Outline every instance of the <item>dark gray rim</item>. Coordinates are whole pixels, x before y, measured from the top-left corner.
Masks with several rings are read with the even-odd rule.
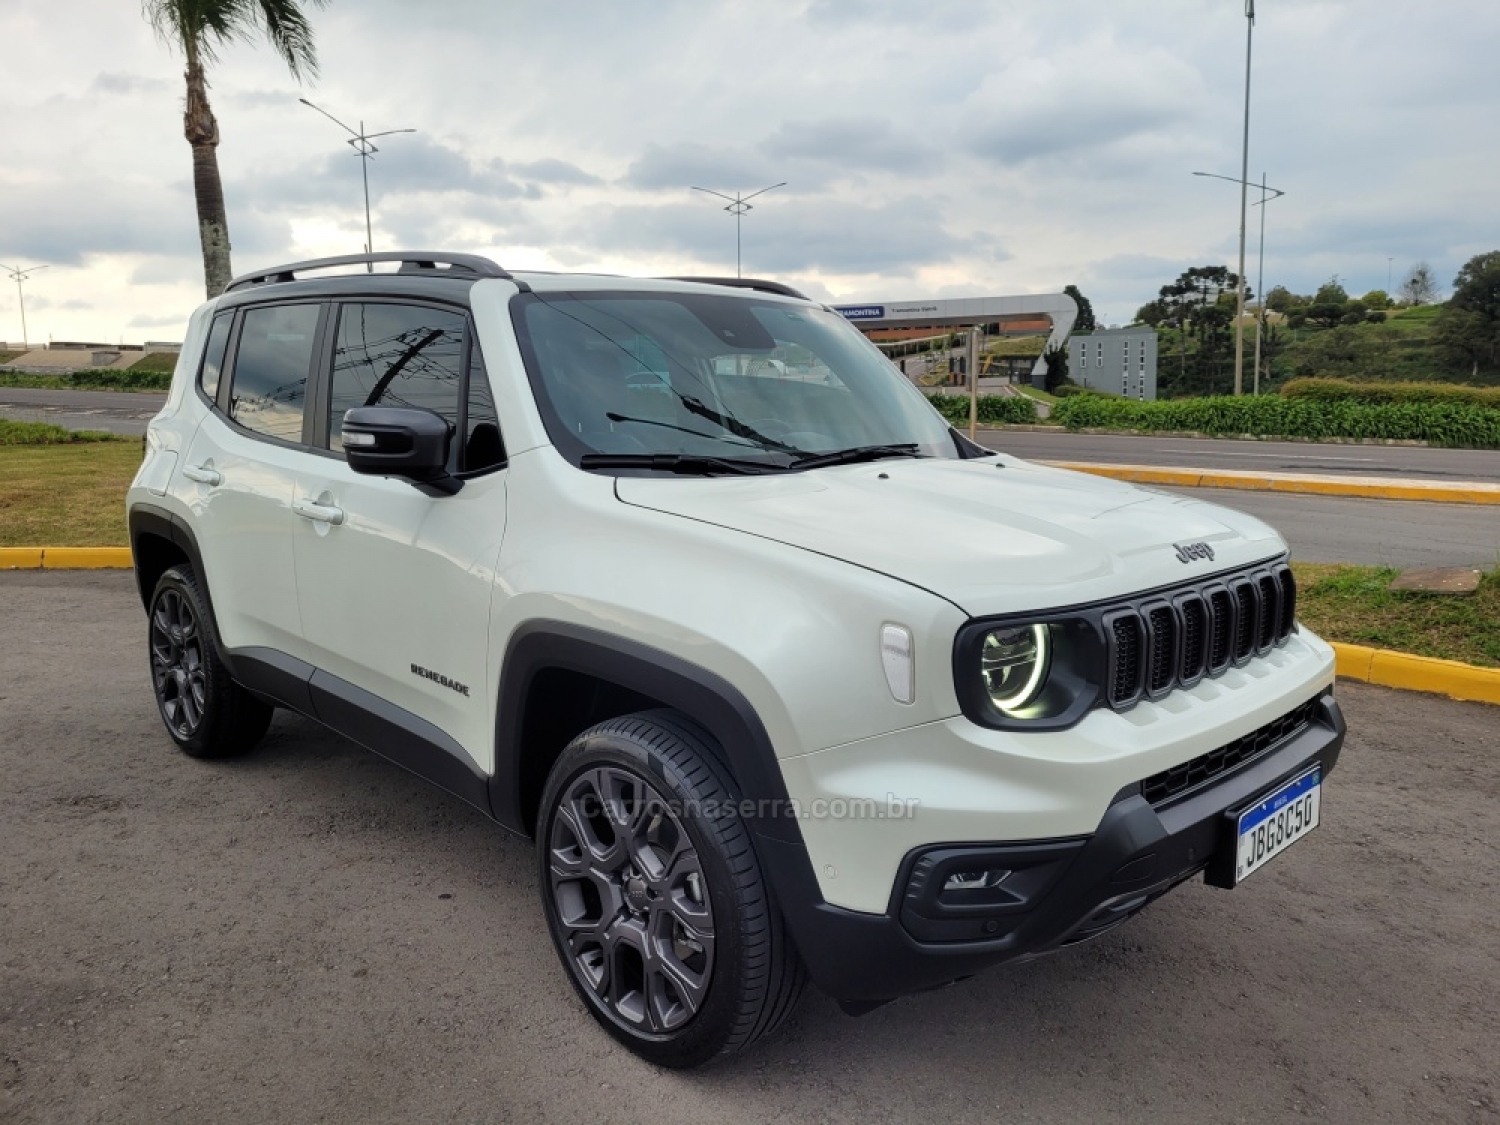
[[[206,678],[201,635],[196,617],[188,600],[178,590],[168,589],[157,600],[151,616],[150,641],[154,686],[161,712],[168,727],[180,738],[191,738],[201,726],[206,708]]]
[[[706,876],[686,828],[659,792],[641,777],[620,767],[597,767],[572,779],[557,800],[547,843],[550,888],[569,969],[596,1003],[617,1022],[637,1033],[662,1034],[678,1031],[698,1012],[707,996],[714,965],[715,937]]]

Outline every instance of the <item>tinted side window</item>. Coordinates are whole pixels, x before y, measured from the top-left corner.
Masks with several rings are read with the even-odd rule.
[[[434,411],[457,428],[464,320],[462,314],[413,305],[372,303],[344,305],[342,309],[332,371],[330,411],[330,448],[341,450],[340,432],[343,415],[351,408],[377,405],[421,408]]]
[[[216,316],[212,323],[205,350],[200,376],[200,384],[206,397],[213,401],[216,397],[222,368],[233,318],[233,313],[226,312]]]
[[[301,441],[306,388],[321,307],[315,304],[251,308],[244,313],[232,378],[230,417],[245,428],[290,441]]]
[[[505,453],[498,418],[480,348],[476,339],[471,349],[467,406],[467,431],[461,470],[474,473],[505,463]]]

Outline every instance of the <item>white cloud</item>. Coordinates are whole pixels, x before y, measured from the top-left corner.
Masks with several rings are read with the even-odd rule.
[[[299,95],[373,131],[412,126],[420,132],[385,138],[369,172],[376,244],[486,251],[508,264],[632,273],[719,272],[733,267],[734,222],[688,185],[748,191],[785,179],[743,222],[745,269],[780,276],[823,298],[1041,291],[1077,282],[1106,320],[1121,321],[1187,265],[1230,261],[1237,247],[1238,191],[1190,172],[1237,174],[1245,20],[1226,0],[1059,0],[1025,6],[1002,0],[658,0],[649,5],[577,0],[531,5],[363,0],[314,12],[323,70],[316,85],[299,88],[270,49],[233,43],[211,73],[236,269],[360,247],[365,235],[359,163],[335,125],[297,103]],[[1262,5],[1257,28],[1251,168],[1289,193],[1268,211],[1267,282],[1307,290],[1335,271],[1360,292],[1425,257],[1445,281],[1466,257],[1500,243],[1493,123],[1500,109],[1490,54],[1500,34],[1500,9],[1479,0],[1450,0],[1443,12],[1367,0],[1304,0]],[[132,3],[76,0],[62,23],[47,0],[10,0],[0,12],[0,40],[28,44],[10,56],[0,112],[8,127],[0,177],[0,259],[54,262],[33,284],[41,333],[89,339],[183,322],[202,293],[189,151],[181,136],[181,60],[158,42]],[[0,286],[0,336],[19,334],[14,297]]]

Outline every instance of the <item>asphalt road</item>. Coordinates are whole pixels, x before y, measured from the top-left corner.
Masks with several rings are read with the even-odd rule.
[[[1198,468],[1252,472],[1263,471],[1329,475],[1392,476],[1423,480],[1500,481],[1500,451],[1453,450],[1415,446],[1357,445],[1159,437],[1151,436],[1074,434],[1061,430],[1055,432],[980,430],[980,443],[1027,459]]]
[[[147,424],[166,401],[166,394],[143,392],[65,390],[0,387],[0,417],[14,420],[47,422],[70,429],[104,430],[124,435],[139,436],[145,433]]]
[[[0,574],[0,957],[0,1119],[11,1125],[60,1122],[653,1122],[1150,1122],[1494,1122],[1500,1101],[1500,949],[1494,934],[1500,911],[1500,726],[1495,709],[1364,687],[1341,689],[1352,732],[1339,768],[1328,779],[1320,828],[1232,894],[1189,883],[1100,941],[848,1019],[826,998],[810,993],[782,1033],[737,1061],[688,1075],[656,1071],[615,1046],[573,999],[540,921],[530,851],[451,798],[296,717],[279,716],[264,747],[240,762],[198,763],[176,754],[161,729],[147,690],[143,616],[125,574]]]
[[[1292,559],[1305,562],[1339,562],[1398,567],[1458,567],[1490,570],[1500,564],[1500,506],[1376,500],[1224,489],[1189,489],[1167,488],[1161,490],[1248,512],[1274,526],[1290,544]]]

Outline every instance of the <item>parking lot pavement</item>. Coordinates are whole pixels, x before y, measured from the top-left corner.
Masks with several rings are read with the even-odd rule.
[[[1340,689],[1352,729],[1342,762],[1327,784],[1320,828],[1232,894],[1187,884],[1099,942],[847,1019],[826,998],[810,993],[784,1033],[736,1061],[693,1075],[657,1071],[622,1051],[582,1012],[557,964],[540,917],[528,845],[502,835],[465,806],[298,717],[280,715],[260,751],[234,763],[194,763],[169,746],[148,693],[142,613],[127,573],[0,574],[0,1121],[19,1122],[383,1122],[1152,1121],[1493,1122],[1500,1113],[1500,942],[1500,804],[1500,710],[1356,685]]]

